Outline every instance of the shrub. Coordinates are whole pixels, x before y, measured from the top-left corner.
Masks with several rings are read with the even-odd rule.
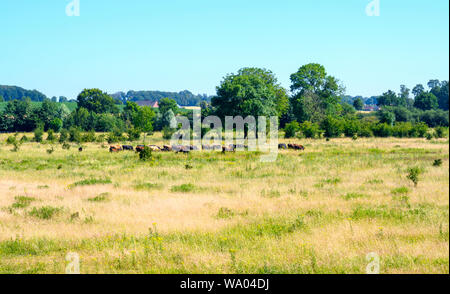
[[[181,192],[185,193],[194,191],[195,190],[195,186],[192,184],[183,184],[179,186],[174,186],[171,188],[171,192]]]
[[[312,123],[308,121],[304,121],[300,126],[300,130],[303,136],[307,138],[318,138],[322,136],[323,132],[320,128],[320,126],[316,123]]]
[[[74,142],[81,143],[82,142],[82,138],[80,129],[75,127],[71,127],[69,130],[69,140],[70,142]]]
[[[139,157],[141,161],[152,161],[153,159],[152,151],[149,147],[145,146],[143,150],[139,153]]]
[[[286,124],[285,129],[285,138],[291,138],[295,137],[297,132],[300,130],[300,126],[298,122],[297,121],[293,121],[290,123]]]
[[[382,124],[375,124],[372,128],[373,134],[378,137],[388,137],[392,136],[392,128],[389,124],[385,123],[380,123]]]
[[[419,167],[410,167],[412,168],[408,168],[407,172],[408,172],[407,178],[413,182],[415,186],[416,188],[420,179],[419,178],[420,174],[424,173],[423,172],[423,170]]]
[[[62,119],[56,118],[49,123],[49,130],[53,130],[55,132],[59,132],[61,129],[63,125]]]
[[[42,142],[44,133],[44,129],[42,125],[40,126],[38,126],[34,131],[34,141],[37,142]]]
[[[166,126],[166,127],[163,128],[163,139],[168,140],[170,140],[175,132],[176,132],[176,129],[171,128]]]
[[[435,167],[439,167],[442,166],[443,162],[442,159],[437,159],[433,162],[433,166]]]
[[[446,137],[448,132],[448,128],[442,127],[440,126],[435,129],[435,137],[438,138],[444,138]]]
[[[141,135],[141,130],[137,128],[131,127],[133,128],[128,128],[127,132],[128,140],[131,141],[138,141],[140,139]]]
[[[56,140],[56,138],[53,130],[51,129],[48,130],[47,141],[48,141],[52,142]]]
[[[340,119],[330,116],[329,116],[322,122],[321,126],[325,133],[325,136],[329,138],[337,137],[341,136],[344,130],[344,121]]]
[[[82,141],[85,142],[96,142],[96,135],[94,130],[92,130],[86,133],[82,136]]]
[[[58,208],[49,206],[43,206],[45,207],[38,208],[34,207],[29,213],[30,216],[33,216],[41,219],[48,220],[50,219],[56,214],[62,210],[62,208]]]
[[[21,143],[26,143],[30,141],[30,139],[25,135],[24,134],[20,140]]]
[[[62,149],[67,150],[69,150],[71,147],[71,145],[65,142],[65,143],[62,144]]]
[[[69,136],[69,133],[67,129],[62,129],[60,133],[59,140],[60,143],[63,143],[67,141]]]

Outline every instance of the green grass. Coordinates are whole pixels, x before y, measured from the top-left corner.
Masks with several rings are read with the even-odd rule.
[[[56,214],[62,211],[62,208],[55,207],[49,206],[45,206],[38,208],[34,207],[29,213],[29,215],[37,218],[45,220],[49,220],[53,218]]]
[[[112,183],[111,179],[107,178],[103,179],[102,179],[91,178],[87,179],[73,183],[68,187],[73,188],[81,186],[100,185],[110,184]]]
[[[190,184],[184,184],[177,186],[172,186],[171,188],[171,192],[176,192],[187,193],[192,192],[198,189],[195,185],[188,183]]]
[[[109,196],[110,196],[110,193],[104,192],[106,193],[102,193],[95,197],[87,199],[89,200],[87,201],[94,202],[103,202],[107,201]]]

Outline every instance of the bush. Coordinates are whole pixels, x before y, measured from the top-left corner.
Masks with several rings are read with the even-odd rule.
[[[80,129],[75,127],[71,127],[69,130],[69,140],[70,142],[74,142],[81,143],[82,142],[82,138]]]
[[[329,138],[337,137],[341,136],[344,130],[344,121],[341,120],[331,116],[329,116],[322,122],[321,126],[325,133],[325,136]]]
[[[112,143],[116,143],[122,141],[126,140],[125,139],[121,130],[117,128],[116,127],[113,131],[108,134],[107,142],[110,144]]]
[[[414,137],[424,138],[428,131],[428,129],[429,129],[427,124],[423,122],[420,122],[415,124],[412,131],[415,135]]]
[[[443,138],[447,137],[448,129],[449,128],[442,127],[440,126],[435,129],[435,137],[438,138]]]
[[[128,140],[131,141],[138,141],[140,139],[141,135],[141,130],[137,129],[139,128],[132,127],[130,128],[128,128],[127,132]]]
[[[176,129],[171,128],[166,126],[166,127],[163,128],[163,139],[168,140],[170,140],[175,132],[176,132]]]
[[[53,130],[55,132],[59,132],[61,129],[63,125],[62,119],[56,118],[49,123],[49,130]]]
[[[285,131],[285,138],[291,138],[295,137],[297,132],[300,130],[300,126],[298,122],[297,121],[293,121],[290,123],[286,124],[284,131]]]
[[[44,129],[42,125],[40,126],[38,126],[34,131],[34,141],[37,142],[42,142],[44,133]]]
[[[92,130],[86,133],[82,136],[82,141],[85,142],[96,142],[96,135],[94,130]]]
[[[149,147],[145,146],[143,150],[139,153],[139,157],[141,161],[152,161],[153,159],[152,151]]]
[[[48,133],[47,137],[47,141],[48,141],[52,142],[56,140],[56,138],[53,130],[51,129],[49,129],[47,133]]]
[[[308,121],[304,121],[300,126],[300,130],[303,136],[307,138],[319,138],[322,136],[323,132],[320,128],[320,126],[316,123],[312,123]]]
[[[433,162],[433,166],[435,167],[439,167],[442,166],[443,162],[442,159],[437,159]]]
[[[388,137],[392,136],[392,128],[389,124],[385,123],[379,123],[381,124],[376,124],[372,127],[372,131],[375,136],[380,137]]]
[[[416,187],[417,187],[418,183],[420,179],[419,178],[420,174],[424,173],[423,172],[423,170],[421,168],[417,167],[410,167],[412,168],[408,168],[407,172],[408,172],[407,178],[413,182]]]
[[[67,141],[69,137],[69,133],[67,129],[62,129],[60,133],[59,140],[60,143],[63,143]]]

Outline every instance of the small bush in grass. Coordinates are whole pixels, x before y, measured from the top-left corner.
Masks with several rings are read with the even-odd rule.
[[[435,167],[439,167],[442,166],[443,162],[442,159],[437,159],[433,162],[433,166]]]
[[[54,152],[54,148],[52,145],[51,148],[46,150],[46,151],[48,154],[52,154]]]
[[[62,210],[62,208],[60,208],[49,206],[46,206],[38,208],[34,207],[29,213],[29,215],[35,217],[46,220],[52,219],[51,218]]]
[[[22,209],[28,207],[34,200],[35,202],[35,198],[31,197],[23,196],[16,196],[15,198],[15,202],[13,203],[11,207],[15,209]]]
[[[415,186],[416,188],[419,182],[420,178],[419,178],[422,173],[423,173],[423,169],[422,169],[419,167],[410,167],[412,168],[408,168],[407,172],[408,172],[407,178],[413,182]]]
[[[440,126],[435,129],[435,137],[438,138],[445,138],[447,135],[448,129],[444,127],[443,127]]]
[[[7,138],[6,143],[13,146],[12,152],[16,152],[19,151],[20,147],[22,144],[22,142],[17,140],[17,134],[13,136],[10,136]]]
[[[407,194],[409,193],[409,189],[406,187],[401,187],[394,189],[390,192],[395,195],[403,194]]]
[[[286,124],[284,131],[285,131],[285,138],[291,138],[295,137],[297,132],[300,130],[300,126],[298,122],[297,121],[293,121],[293,122]]]
[[[63,143],[62,145],[62,149],[67,150],[69,150],[71,147],[71,145],[67,143]]]
[[[82,141],[87,143],[90,142],[96,142],[96,136],[95,131],[92,130],[86,133],[82,136]]]
[[[366,198],[367,196],[363,194],[355,193],[347,193],[347,194],[342,196],[343,199],[348,201],[350,200],[362,198]]]
[[[186,193],[194,191],[197,188],[192,184],[183,184],[179,186],[174,186],[171,188],[171,192],[181,192]]]
[[[36,142],[40,142],[38,143],[42,142],[44,133],[44,129],[42,125],[40,126],[38,126],[34,131],[34,141]]]
[[[168,140],[170,140],[175,132],[176,132],[176,129],[175,129],[165,126],[163,129],[163,139]]]
[[[217,218],[224,219],[232,218],[235,214],[233,210],[229,209],[230,208],[221,207],[219,210],[218,215],[217,213]]]
[[[110,193],[102,193],[97,196],[92,198],[89,198],[88,201],[93,202],[103,202],[107,201],[109,196],[110,196]]]
[[[139,153],[139,157],[141,161],[152,161],[154,159],[152,154],[152,150],[149,147],[145,146],[143,150]]]
[[[21,143],[26,143],[30,141],[30,139],[25,135],[24,134],[20,140]]]
[[[425,137],[426,137],[427,140],[432,140],[433,139],[433,135],[430,133],[426,133]]]
[[[60,143],[64,143],[68,140],[69,136],[69,133],[67,129],[62,129],[60,133],[59,140]]]
[[[100,179],[90,178],[91,179],[87,179],[80,181],[76,182],[70,185],[69,188],[72,188],[80,186],[96,185],[103,184],[110,184],[113,182],[108,178],[104,179]]]
[[[148,190],[161,189],[162,187],[162,185],[161,184],[147,183],[141,183],[133,186],[134,189],[138,191],[144,190]]]
[[[56,137],[54,131],[51,129],[49,129],[47,135],[47,141],[48,141],[52,142],[56,140]]]

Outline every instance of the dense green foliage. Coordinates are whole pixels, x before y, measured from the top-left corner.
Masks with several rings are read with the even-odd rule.
[[[8,101],[17,99],[21,99],[28,98],[32,100],[30,101],[43,101],[47,98],[46,95],[45,95],[40,92],[36,90],[27,90],[20,87],[14,86],[6,86],[0,85],[0,102]]]
[[[178,105],[187,106],[195,106],[199,105],[203,101],[210,101],[210,97],[206,94],[202,95],[194,95],[189,91],[185,90],[178,93],[174,92],[150,91],[128,91],[127,93],[121,92],[116,93],[111,95],[115,100],[120,101],[124,104],[129,101],[135,102],[138,101],[160,101],[165,98],[169,98],[174,100]]]
[[[243,68],[236,73],[225,76],[217,88],[217,95],[212,98],[210,104],[207,95],[195,96],[188,91],[178,93],[143,91],[139,92],[117,93],[111,96],[98,89],[85,89],[78,95],[76,103],[57,103],[57,98],[48,99],[39,95],[19,100],[10,97],[23,97],[30,92],[16,87],[1,87],[0,97],[7,102],[0,102],[0,132],[35,132],[35,140],[41,140],[43,131],[62,132],[58,140],[62,143],[68,141],[77,142],[101,140],[93,132],[106,132],[110,134],[105,139],[110,142],[116,142],[127,139],[136,140],[155,130],[164,132],[164,138],[169,138],[175,131],[177,115],[187,116],[192,123],[193,116],[191,110],[181,109],[177,105],[200,105],[203,118],[213,114],[223,119],[227,116],[257,117],[262,116],[277,116],[287,138],[298,137],[318,138],[323,137],[330,138],[344,136],[353,138],[374,136],[381,137],[442,137],[446,135],[449,124],[448,100],[448,81],[430,80],[428,84],[429,90],[419,83],[411,90],[401,84],[399,93],[389,90],[381,95],[368,98],[344,96],[344,88],[336,78],[328,74],[322,65],[313,63],[302,66],[290,76],[291,84],[291,96],[278,82],[274,74],[269,70],[258,68]],[[159,109],[139,105],[134,102],[142,100],[159,101]],[[357,112],[367,105],[376,105],[380,108],[375,112]],[[67,101],[66,97],[60,97],[59,101]],[[42,98],[42,102],[31,102],[37,100]],[[415,98],[409,98],[412,92]]]

